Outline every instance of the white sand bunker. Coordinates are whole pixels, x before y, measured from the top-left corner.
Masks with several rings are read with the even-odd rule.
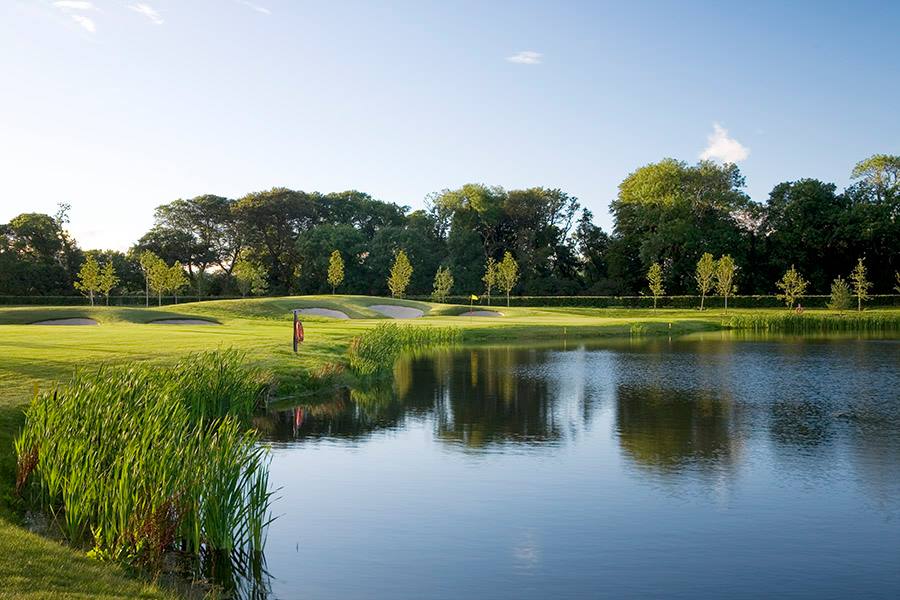
[[[475,310],[473,311],[469,311],[461,314],[458,316],[469,317],[500,317],[504,315],[500,312],[485,310]]]
[[[345,313],[341,311],[323,308],[306,308],[302,309],[299,309],[298,313],[340,319],[349,319],[350,317]]]
[[[370,305],[369,308],[381,314],[394,319],[406,319],[423,317],[424,311],[414,308],[397,305]]]
[[[95,326],[99,324],[96,320],[88,318],[64,318],[62,319],[57,319],[41,321],[33,323],[33,325],[64,325],[87,326]]]
[[[207,320],[200,319],[180,318],[173,319],[163,319],[150,321],[149,324],[178,325],[219,325],[219,323]]]

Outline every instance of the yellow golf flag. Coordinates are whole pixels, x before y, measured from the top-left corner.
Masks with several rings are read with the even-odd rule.
[[[478,301],[479,300],[478,296],[473,294],[472,296],[471,294],[470,300],[474,301]]]

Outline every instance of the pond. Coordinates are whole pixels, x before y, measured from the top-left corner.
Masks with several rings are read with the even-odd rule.
[[[697,597],[897,598],[900,588],[900,341],[877,339],[742,339],[719,333],[675,339],[632,340],[536,347],[497,347],[448,350],[401,360],[395,367],[393,381],[269,415],[258,423],[273,446],[271,481],[279,490],[267,543],[265,588],[275,598],[474,598]]]

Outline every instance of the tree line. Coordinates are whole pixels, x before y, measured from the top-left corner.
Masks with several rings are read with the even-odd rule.
[[[671,294],[728,295],[737,289],[746,294],[773,294],[788,265],[803,275],[806,293],[828,293],[836,279],[849,274],[858,260],[864,258],[873,292],[892,292],[900,265],[900,156],[875,155],[858,163],[851,171],[852,184],[840,192],[834,184],[810,178],[776,184],[765,203],[754,201],[745,193],[745,179],[736,165],[702,161],[694,165],[668,158],[639,168],[623,180],[610,208],[615,222],[611,232],[603,231],[576,198],[560,189],[537,187],[517,191],[473,183],[428,195],[425,209],[415,210],[356,191],[323,194],[280,188],[251,193],[237,200],[209,194],[163,204],[155,210],[153,226],[126,252],[81,249],[67,231],[68,207],[63,204],[56,216],[28,212],[0,225],[0,295],[132,294],[209,296],[340,292],[377,295],[429,295],[442,299],[453,293],[490,295],[494,290],[527,295],[652,295]],[[505,289],[498,273],[504,261],[516,263],[513,285]],[[717,271],[725,260],[733,265],[730,278],[722,288]],[[155,271],[143,261],[150,253],[160,262]],[[89,263],[87,283],[77,275]]]

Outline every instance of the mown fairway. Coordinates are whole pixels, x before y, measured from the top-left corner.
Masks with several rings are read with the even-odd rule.
[[[303,393],[310,371],[327,363],[344,363],[350,338],[387,320],[367,307],[374,304],[397,304],[426,310],[426,316],[409,322],[425,326],[457,326],[463,328],[463,339],[468,342],[553,339],[615,335],[684,333],[722,328],[722,311],[670,310],[647,310],[499,308],[503,317],[460,317],[470,307],[366,297],[328,296],[297,297],[189,303],[160,309],[52,307],[0,309],[0,520],[0,579],[6,588],[0,594],[14,589],[17,596],[41,597],[65,594],[84,597],[159,596],[162,592],[126,577],[120,568],[89,560],[81,553],[24,531],[12,497],[15,463],[11,443],[22,422],[22,411],[37,386],[44,388],[69,377],[74,370],[133,360],[148,360],[165,366],[188,353],[220,348],[236,348],[246,353],[252,362],[273,374],[279,395]],[[316,307],[341,310],[353,318],[344,320],[305,316],[306,340],[297,356],[291,350],[291,308]],[[35,326],[27,323],[60,318],[93,318],[99,326]],[[153,325],[152,320],[181,317],[214,320],[218,325]],[[732,310],[728,314],[779,315],[783,310]],[[899,310],[872,311],[866,313],[895,318]]]

